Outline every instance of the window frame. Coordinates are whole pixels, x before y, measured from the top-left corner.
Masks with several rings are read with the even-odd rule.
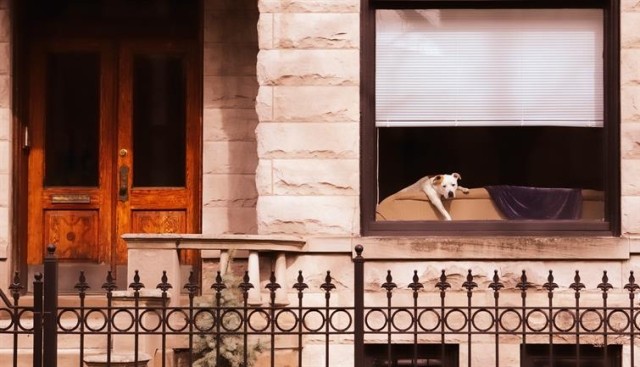
[[[620,9],[619,0],[562,0],[558,1],[542,0],[362,0],[361,5],[361,56],[360,103],[361,113],[360,148],[361,188],[360,200],[361,212],[361,233],[366,236],[415,235],[450,235],[454,233],[466,235],[568,235],[581,236],[585,235],[620,236],[620,52]],[[517,220],[499,221],[375,221],[378,188],[377,175],[377,128],[375,124],[375,47],[376,35],[375,14],[377,9],[441,9],[445,8],[512,9],[597,8],[603,10],[603,40],[604,44],[603,77],[604,111],[603,144],[605,185],[604,189],[605,221],[568,220],[521,221]]]

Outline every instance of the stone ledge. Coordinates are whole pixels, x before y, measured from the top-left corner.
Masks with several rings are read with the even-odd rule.
[[[140,352],[136,362],[135,353],[133,352],[126,353],[113,353],[111,354],[108,366],[117,367],[133,366],[138,367],[147,366],[147,363],[151,360],[151,356],[145,353]],[[107,354],[97,354],[84,357],[84,361],[88,367],[107,366]]]
[[[304,252],[305,240],[300,237],[292,236],[239,234],[223,235],[189,234],[124,234],[122,237],[127,243],[129,249],[168,249],[172,248],[179,249],[222,250],[227,250],[236,249],[241,250],[266,251]]]
[[[567,260],[626,260],[630,258],[631,248],[640,251],[640,239],[605,237],[491,237],[468,236],[470,237],[372,237],[356,238],[352,240],[353,246],[360,244],[364,246],[363,257],[368,260],[420,259],[437,260]]]

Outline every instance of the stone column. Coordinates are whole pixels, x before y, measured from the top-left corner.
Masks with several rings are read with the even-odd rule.
[[[286,1],[258,0],[260,15],[258,27],[258,81],[260,86],[256,105],[259,121],[256,131],[259,161],[256,176],[258,192],[257,216],[258,233],[314,234],[351,235],[359,233],[358,209],[359,169],[358,153],[359,149],[359,0],[321,1],[290,0]]]
[[[257,251],[250,251],[248,258],[248,273],[250,281],[254,286],[254,288],[250,289],[248,293],[248,304],[253,305],[258,305],[262,304],[261,295],[261,281],[260,276],[259,257]]]
[[[275,277],[277,281],[280,286],[280,288],[276,290],[276,294],[275,303],[281,306],[288,305],[289,301],[287,295],[289,289],[288,284],[286,277],[286,271],[287,267],[286,260],[286,253],[282,252],[278,252],[276,256],[274,268]]]

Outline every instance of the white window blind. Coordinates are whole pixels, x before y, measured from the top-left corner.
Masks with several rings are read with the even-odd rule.
[[[376,125],[380,127],[423,126],[555,126],[602,127],[603,121],[603,15],[600,9],[440,9],[436,10],[377,10],[376,28]]]

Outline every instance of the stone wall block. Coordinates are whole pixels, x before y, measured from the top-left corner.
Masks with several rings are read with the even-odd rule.
[[[640,86],[632,86],[628,85],[621,88],[621,117],[622,121],[640,121]]]
[[[627,11],[640,10],[640,1],[636,0],[621,0],[621,2],[620,6],[622,11]]]
[[[621,196],[621,208],[622,218],[621,223],[621,232],[624,234],[636,234],[640,233],[640,196]]]
[[[9,233],[9,227],[10,221],[9,210],[8,206],[0,205],[0,246],[8,243]]]
[[[11,47],[10,43],[6,42],[2,42],[0,45],[0,74],[11,74],[10,66],[11,56]]]
[[[621,124],[621,155],[622,159],[640,159],[640,124],[631,122]]]
[[[203,174],[227,173],[232,174],[254,174],[257,165],[256,146],[256,142],[205,142],[203,148]]]
[[[4,8],[0,8],[0,42],[7,42],[7,43],[11,41],[11,22],[10,11],[7,6]]]
[[[302,13],[309,12],[332,13],[342,13],[359,12],[360,4],[359,0],[317,0],[313,1],[305,0],[259,0],[258,5],[261,12],[278,13]]]
[[[316,49],[335,48],[359,48],[359,13],[353,13],[334,14],[328,13],[281,13],[274,15],[274,25],[273,29],[274,47],[279,48],[312,48]]]
[[[203,141],[243,141],[248,142],[255,141],[255,129],[258,123],[258,118],[255,109],[222,109],[218,108],[212,109],[203,109]]]
[[[0,108],[0,141],[4,140],[7,141],[12,141],[11,127],[12,123],[11,116],[11,110],[8,108]],[[10,156],[0,156],[5,158]]]
[[[621,48],[640,48],[640,12],[625,12],[623,11],[621,15],[621,28]]]
[[[285,49],[264,51],[259,54],[257,68],[259,85],[358,85],[359,77],[359,51],[354,49],[342,50],[304,50]]]
[[[640,85],[640,48],[636,49],[625,49],[621,50],[621,85]]]
[[[203,234],[221,234],[242,233],[244,234],[257,233],[256,211],[255,208],[235,208],[213,207],[202,207],[203,220],[202,227]]]
[[[12,155],[11,152],[11,143],[7,140],[0,140],[0,174],[10,174],[10,168],[9,170]],[[2,195],[6,192],[0,190],[0,195]]]
[[[256,171],[256,184],[258,193],[260,196],[265,195],[271,195],[274,193],[273,184],[273,161],[270,159],[260,159]]]
[[[258,52],[258,47],[256,43],[243,42],[245,43],[205,43],[203,51],[203,74],[206,76],[255,76],[256,70],[255,60]]]
[[[359,161],[354,159],[287,159],[287,160],[273,160],[273,176],[274,194],[279,195],[357,195],[359,191]]]
[[[203,191],[203,207],[255,207],[257,199],[257,194],[254,174],[209,174],[203,176],[203,186],[208,189]]]
[[[273,104],[274,92],[273,87],[261,86],[259,89],[258,94],[256,98],[255,108],[260,122],[266,122],[273,121]]]
[[[4,107],[9,108],[11,107],[11,76],[4,74],[6,75],[0,75],[0,108]]]
[[[622,195],[633,196],[640,196],[640,159],[622,159],[621,166],[621,187]]]
[[[325,234],[358,234],[358,198],[353,196],[344,196],[334,197],[326,196],[322,197],[310,196],[260,196],[257,206],[258,220],[258,231],[262,234],[297,234],[301,235],[308,234],[320,235]]]
[[[356,86],[327,86],[319,87],[305,86],[295,87],[283,86],[274,88],[274,115],[273,117],[275,121],[308,121],[317,122],[348,121],[359,121],[359,88]]]
[[[256,78],[253,76],[242,77],[230,76],[209,76],[204,78],[204,89],[203,94],[204,108],[234,108],[247,109],[254,108],[258,88]]]
[[[261,12],[257,26],[258,32],[258,45],[260,49],[270,49],[274,47],[273,38],[274,15],[273,14]]]
[[[9,204],[9,200],[10,194],[9,188],[10,184],[10,173],[6,172],[0,172],[0,207],[8,208]]]
[[[359,127],[358,123],[337,123],[333,124],[311,123],[270,123],[268,124],[260,124],[256,130],[258,142],[258,155],[261,159],[266,158],[284,158],[288,159],[299,158],[315,158],[330,159],[334,158],[347,159],[358,159],[358,151]]]

